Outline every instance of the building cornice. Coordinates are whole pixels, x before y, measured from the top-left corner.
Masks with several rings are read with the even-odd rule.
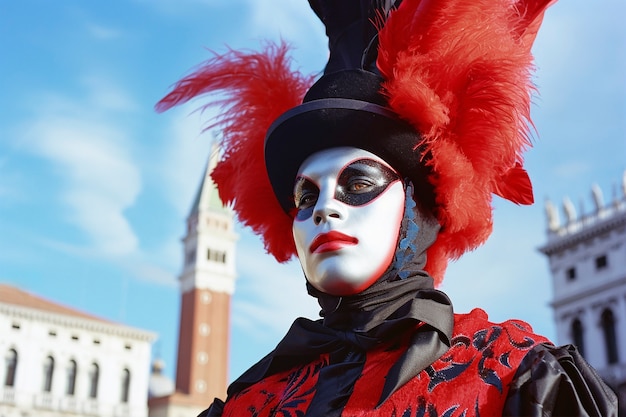
[[[576,230],[571,232],[565,229],[561,235],[555,233],[550,235],[549,240],[547,244],[539,248],[539,251],[549,256],[573,247],[600,235],[605,234],[615,229],[626,225],[626,211],[622,210],[609,217],[598,220],[594,218],[593,222],[587,221],[583,219],[576,223]]]
[[[101,320],[84,318],[60,313],[56,313],[48,311],[0,302],[0,312],[10,317],[17,319],[22,319],[35,320],[65,327],[113,335],[129,339],[146,342],[153,342],[157,337],[156,333],[127,326],[122,324],[110,323]]]

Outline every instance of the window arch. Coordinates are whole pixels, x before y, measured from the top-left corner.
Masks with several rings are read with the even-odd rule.
[[[75,394],[76,379],[77,371],[77,364],[75,360],[70,360],[66,370],[67,372],[66,377],[67,375],[66,395],[71,396]]]
[[[10,349],[5,356],[5,377],[4,386],[13,387],[15,383],[15,379],[18,361],[18,355],[16,349]]]
[[[44,392],[51,392],[54,372],[54,368],[55,362],[53,356],[49,356],[44,360],[43,371],[43,386],[42,388]]]
[[[577,318],[572,322],[571,329],[573,342],[575,346],[576,346],[583,357],[585,356],[584,335],[584,329],[581,321]]]
[[[98,385],[99,375],[99,366],[94,362],[91,366],[89,370],[89,398],[93,399],[97,398]]]
[[[131,377],[129,369],[125,368],[122,372],[121,397],[121,402],[124,403],[128,403],[129,399],[130,383],[130,377]]]
[[[613,313],[610,308],[606,308],[602,313],[601,318],[601,324],[604,335],[605,344],[607,360],[608,364],[613,364],[618,362],[617,336],[616,333],[615,318]]]

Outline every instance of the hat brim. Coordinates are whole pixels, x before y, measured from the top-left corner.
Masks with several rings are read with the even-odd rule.
[[[294,182],[300,166],[305,159],[317,152],[325,149],[348,146],[366,150],[382,158],[402,175],[409,178],[415,182],[415,175],[423,172],[421,153],[418,148],[419,136],[415,130],[386,107],[360,100],[341,98],[323,98],[304,103],[286,112],[273,123],[268,130],[265,142],[265,161],[267,172],[275,194],[286,213],[292,213],[294,206],[292,194]]]

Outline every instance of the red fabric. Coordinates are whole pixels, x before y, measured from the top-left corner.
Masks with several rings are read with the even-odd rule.
[[[476,308],[468,314],[456,315],[451,349],[439,359],[398,390],[379,408],[375,409],[384,383],[384,377],[392,365],[406,348],[405,342],[395,346],[387,345],[368,353],[362,375],[356,383],[351,397],[343,411],[342,416],[358,417],[375,416],[432,415],[452,417],[489,416],[500,416],[510,383],[520,362],[530,349],[540,343],[549,342],[546,338],[533,334],[529,325],[521,321],[511,320],[498,324],[489,322],[485,312]],[[236,417],[254,416],[259,417],[278,415],[286,417],[303,416],[314,393],[319,371],[327,362],[327,357],[321,357],[318,361],[283,373],[271,376],[240,393],[226,403],[223,416]]]
[[[374,409],[379,398],[372,394],[380,391],[384,377],[390,364],[384,352],[372,352],[371,358],[368,362],[369,368],[364,370],[364,377],[357,381],[353,394],[342,415],[347,416],[399,416],[411,409],[410,415],[463,416],[501,416],[509,385],[519,364],[529,349],[539,343],[548,342],[545,338],[532,334],[530,326],[524,322],[512,320],[499,324],[490,323],[484,311],[477,309],[468,314],[455,316],[455,326],[451,349],[432,365],[406,384],[395,393],[378,409]]]
[[[300,416],[304,414],[315,392],[315,386],[321,367],[328,363],[328,356],[323,356],[317,361],[298,368],[280,373],[267,378],[239,393],[234,399],[227,402],[222,417],[241,417],[248,416],[253,417],[274,416],[281,409],[280,415],[289,416]]]

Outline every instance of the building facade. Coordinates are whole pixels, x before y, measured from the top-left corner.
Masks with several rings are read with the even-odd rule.
[[[183,240],[183,255],[184,262],[180,277],[181,304],[175,390],[169,395],[149,398],[149,417],[182,417],[195,416],[209,405],[215,397],[225,398],[228,378],[228,361],[231,299],[235,286],[235,251],[237,236],[234,231],[234,217],[232,211],[224,206],[219,198],[216,186],[209,175],[217,163],[219,155],[217,146],[213,146],[205,172],[187,220],[186,234]]]
[[[21,290],[13,286],[0,284],[0,353],[3,359],[0,368],[0,417],[50,417],[73,416],[116,417],[147,417],[147,397],[151,347],[156,335],[149,332],[110,322],[58,304]]]
[[[569,199],[565,199],[563,206],[564,220],[560,220],[557,210],[550,202],[545,203],[548,222],[547,243],[539,250],[548,257],[552,278],[554,298],[552,304],[556,326],[558,344],[576,344],[585,358],[599,373],[602,378],[616,391],[620,400],[620,415],[626,416],[626,358],[626,172],[619,191],[615,188],[611,200],[605,203],[601,189],[594,185],[591,192],[593,209],[587,214],[582,206],[579,215]]]

